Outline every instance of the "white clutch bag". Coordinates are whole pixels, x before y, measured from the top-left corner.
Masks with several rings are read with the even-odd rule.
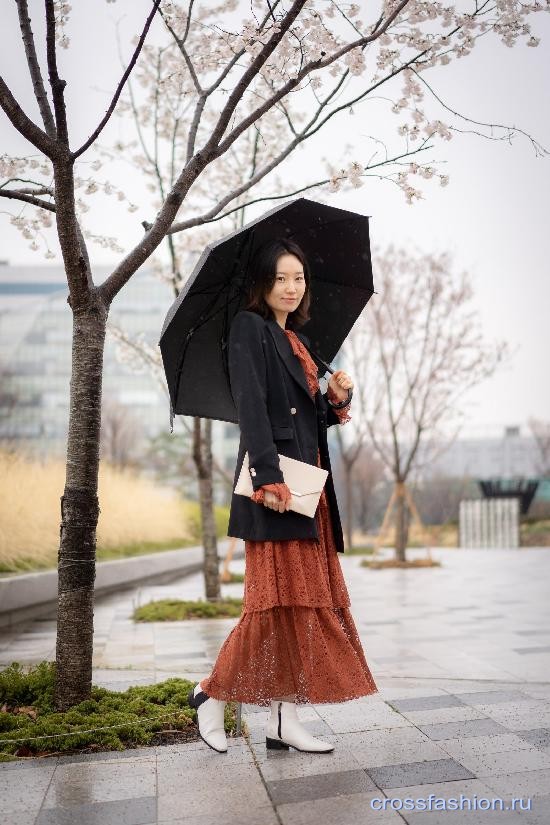
[[[328,475],[328,471],[313,465],[279,454],[279,464],[284,478],[284,482],[292,492],[289,509],[309,517],[314,517],[325,482]],[[249,470],[249,461],[248,452],[246,452],[234,492],[240,495],[251,497],[254,491]]]

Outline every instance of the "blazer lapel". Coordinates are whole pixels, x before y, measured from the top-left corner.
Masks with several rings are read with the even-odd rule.
[[[313,403],[315,402],[310,393],[306,378],[300,362],[293,352],[292,347],[284,331],[275,319],[267,319],[265,322],[274,340],[278,352],[287,370],[294,379],[302,388]]]

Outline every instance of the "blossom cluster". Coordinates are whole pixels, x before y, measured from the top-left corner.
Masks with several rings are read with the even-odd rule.
[[[410,181],[437,179],[446,187],[450,178],[425,159],[427,150],[453,136],[453,126],[429,110],[421,77],[431,68],[467,56],[492,31],[510,48],[520,39],[533,48],[541,41],[532,32],[528,17],[549,7],[541,1],[497,0],[489,9],[484,5],[462,9],[459,4],[410,0],[397,12],[399,0],[382,0],[383,21],[369,44],[359,42],[373,32],[373,23],[365,22],[366,5],[309,0],[281,38],[286,11],[276,4],[267,14],[263,0],[253,0],[237,32],[225,20],[240,8],[238,0],[195,5],[169,0],[161,0],[160,11],[178,39],[185,37],[185,46],[169,37],[159,46],[146,42],[131,78],[132,96],[126,90],[115,108],[115,117],[134,118],[141,140],[115,142],[108,150],[96,143],[94,160],[84,155],[75,166],[75,198],[78,218],[81,222],[94,195],[114,197],[134,213],[139,207],[131,201],[125,184],[116,185],[107,172],[97,176],[107,162],[123,157],[141,176],[152,195],[148,209],[159,209],[190,158],[208,140],[229,97],[245,70],[274,36],[281,37],[274,51],[244,89],[223,138],[286,83],[294,84],[284,98],[255,119],[223,156],[211,162],[191,186],[184,206],[188,214],[205,214],[220,201],[220,193],[234,193],[228,204],[228,220],[236,219],[230,209],[289,187],[274,172],[291,142],[317,106],[322,114],[339,82],[363,76],[365,89],[402,82],[400,93],[389,109],[400,118],[395,130],[403,147],[376,163],[347,158],[342,168],[331,161],[325,191],[332,194],[344,186],[361,187],[366,177],[376,175],[397,184],[409,204],[424,196]],[[0,156],[0,185],[31,193],[52,203],[52,168],[49,161],[34,158],[11,158]],[[35,250],[51,217],[50,212],[26,203],[11,220]],[[72,7],[64,0],[55,0],[56,38],[64,48],[69,44],[65,32]],[[205,89],[213,84],[191,140],[189,131],[198,100],[197,82]],[[215,223],[193,228],[189,249],[194,250],[207,237],[220,231]],[[84,236],[106,248],[121,251],[115,237],[94,234],[83,227]],[[269,177],[256,183],[248,196],[243,183],[270,167]],[[220,83],[215,83],[231,61],[234,65]],[[53,256],[46,243],[46,257]],[[327,92],[321,105],[320,92]]]

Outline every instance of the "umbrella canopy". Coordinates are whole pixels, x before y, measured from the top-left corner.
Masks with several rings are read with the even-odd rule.
[[[245,306],[250,261],[258,247],[277,237],[293,240],[303,249],[309,264],[311,275],[310,321],[299,329],[310,338],[312,354],[325,361],[333,359],[373,292],[368,217],[301,197],[283,203],[217,242],[206,247],[188,280],[166,315],[159,343],[171,400],[171,424],[175,413],[238,423],[237,412],[231,395],[227,363],[227,345],[232,319]]]

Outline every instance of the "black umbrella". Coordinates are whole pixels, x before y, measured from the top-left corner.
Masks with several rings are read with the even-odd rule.
[[[237,423],[237,412],[231,395],[227,363],[227,342],[233,316],[244,307],[247,291],[248,265],[258,246],[276,237],[291,239],[298,243],[307,257],[311,273],[311,320],[300,329],[310,338],[312,355],[329,370],[328,363],[334,358],[358,317],[373,293],[368,217],[300,197],[278,206],[212,245],[206,247],[187,282],[167,313],[159,342],[170,395],[172,424],[174,414],[197,416]]]

